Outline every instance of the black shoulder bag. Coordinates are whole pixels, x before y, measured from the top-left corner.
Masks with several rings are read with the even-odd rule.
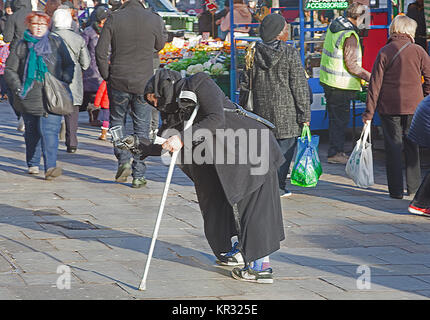
[[[73,113],[73,101],[71,91],[68,85],[58,79],[53,75],[49,72],[46,71],[43,84],[43,90],[45,98],[47,112],[55,114],[60,115],[67,115]]]

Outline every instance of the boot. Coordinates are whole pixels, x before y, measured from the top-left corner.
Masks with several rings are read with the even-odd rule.
[[[103,141],[107,140],[107,136],[108,128],[101,127],[102,130],[100,135],[98,139],[101,140],[105,140]]]

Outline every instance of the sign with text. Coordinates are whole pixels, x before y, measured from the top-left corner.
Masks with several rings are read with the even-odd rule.
[[[348,6],[348,1],[346,0],[306,0],[305,9],[306,10],[331,10],[335,9],[340,10],[346,9]]]

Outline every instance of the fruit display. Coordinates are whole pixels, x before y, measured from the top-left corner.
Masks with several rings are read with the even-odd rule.
[[[207,73],[220,87],[224,91],[226,95],[230,95],[230,85],[229,74],[231,57],[230,59],[230,42],[213,40],[202,40],[200,36],[195,38],[186,40],[176,38],[170,43],[166,43],[165,47],[159,52],[160,63],[160,67],[180,72],[185,76],[189,76],[201,72]],[[239,42],[236,44],[237,52],[236,59],[237,63],[236,65],[239,70],[243,68],[244,53],[248,43],[246,42]]]

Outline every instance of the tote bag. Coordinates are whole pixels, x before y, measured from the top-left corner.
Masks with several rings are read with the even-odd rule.
[[[311,136],[309,126],[303,125],[302,134],[298,139],[296,157],[291,175],[291,184],[306,187],[315,187],[322,172],[322,168],[318,154],[319,136],[315,135]]]
[[[363,188],[368,188],[374,184],[373,163],[373,159],[371,147],[371,139],[370,134],[371,126],[371,122],[367,121],[364,126],[359,140],[357,140],[355,147],[349,158],[345,169],[347,176],[351,178],[358,187]]]
[[[67,115],[73,113],[73,104],[72,95],[69,86],[65,83],[59,80],[49,72],[45,72],[45,78],[43,84],[43,89],[46,101],[46,107],[48,112],[53,113],[59,115]]]

